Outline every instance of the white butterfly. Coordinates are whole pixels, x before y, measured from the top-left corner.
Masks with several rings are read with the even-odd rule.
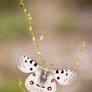
[[[27,73],[31,73],[28,77],[25,82],[25,85],[28,91],[33,92],[55,92],[56,90],[56,84],[55,80],[61,85],[67,85],[71,83],[76,77],[76,73],[75,75],[74,71],[64,69],[58,70],[49,70],[45,68],[43,68],[40,66],[33,60],[26,56],[22,56],[21,58],[20,56],[20,60],[18,66],[18,67],[22,72]]]

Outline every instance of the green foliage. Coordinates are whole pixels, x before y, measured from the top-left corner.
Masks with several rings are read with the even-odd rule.
[[[18,86],[18,85],[17,81],[13,80],[8,80],[4,82],[0,87],[0,92],[22,92]]]
[[[3,5],[8,4],[6,5],[14,4],[18,1],[16,0],[0,0],[0,4],[5,4]]]
[[[15,39],[19,39],[23,38],[28,37],[28,32],[25,30],[27,30],[26,27],[27,26],[22,18],[22,16],[17,16],[19,17],[13,16],[4,16],[0,17],[0,39],[1,41]]]
[[[10,9],[8,10],[15,8],[17,4],[17,0],[0,0],[0,10],[2,11],[7,10]]]

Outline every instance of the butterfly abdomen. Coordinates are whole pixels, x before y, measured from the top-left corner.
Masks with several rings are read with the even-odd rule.
[[[42,69],[40,76],[40,81],[41,83],[45,83],[50,75],[50,72]]]
[[[40,82],[43,83],[46,81],[47,81],[47,75],[45,70],[42,70],[40,76]]]

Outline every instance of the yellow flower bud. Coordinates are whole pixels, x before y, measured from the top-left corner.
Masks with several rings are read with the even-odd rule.
[[[29,12],[28,17],[30,17],[30,13]]]
[[[40,41],[44,40],[43,39],[43,36],[40,36]]]
[[[23,7],[24,7],[24,4],[21,0],[20,2],[20,6]]]
[[[33,36],[32,40],[33,38],[33,41],[35,41],[35,37]]]
[[[26,7],[24,10],[25,14],[27,11]]]
[[[31,22],[32,18],[32,17],[30,17],[29,19]]]
[[[39,55],[41,55],[41,52],[38,52]]]
[[[30,31],[32,31],[32,27],[30,25],[29,30]]]
[[[78,59],[80,59],[80,56],[78,56]]]
[[[86,45],[86,41],[83,41],[82,46],[82,48],[85,48],[86,47],[85,43]]]

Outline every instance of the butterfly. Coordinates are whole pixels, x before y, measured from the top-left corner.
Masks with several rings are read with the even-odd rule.
[[[76,77],[76,73],[74,71],[65,69],[57,70],[59,69],[55,70],[50,70],[46,68],[41,67],[40,65],[35,62],[36,61],[32,59],[27,56],[21,56],[19,61],[18,63],[18,67],[22,72],[26,73],[30,73],[30,74],[27,78],[25,82],[25,86],[28,91],[31,92],[56,92],[56,80],[60,85],[64,85],[64,86],[72,83],[72,82]]]

